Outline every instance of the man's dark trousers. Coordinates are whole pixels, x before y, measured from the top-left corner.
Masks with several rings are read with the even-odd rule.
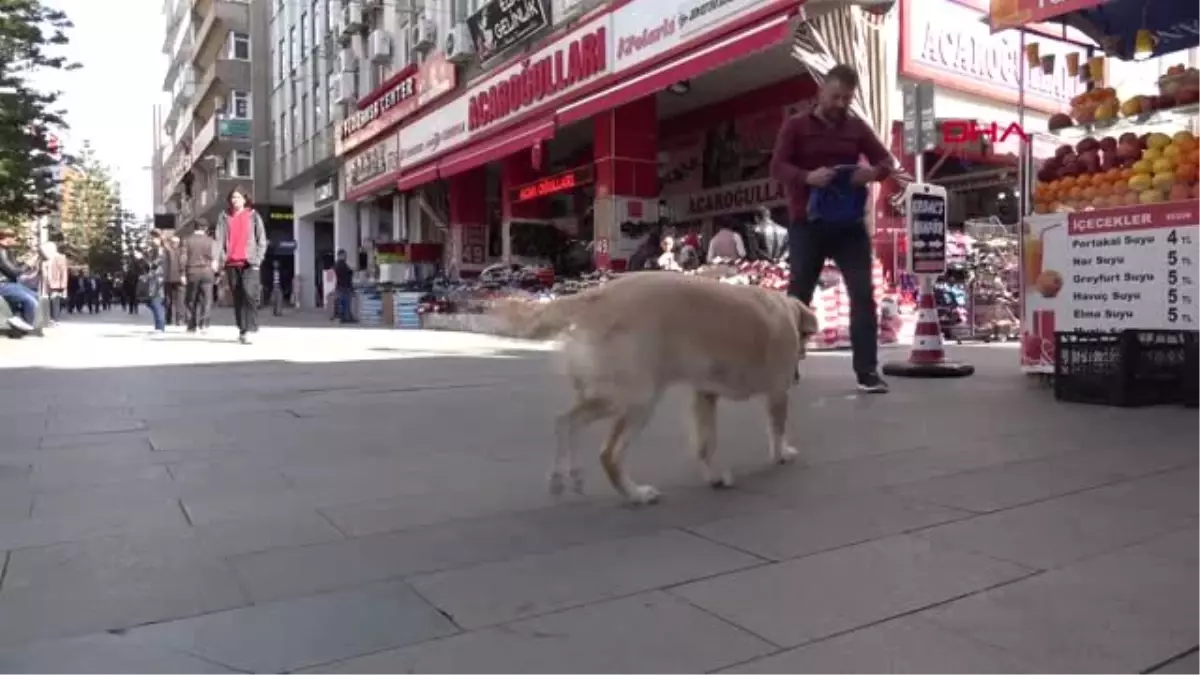
[[[189,274],[185,288],[186,293],[187,325],[188,330],[206,329],[209,327],[215,274],[211,272],[199,272],[194,274]]]
[[[878,348],[878,336],[876,308],[872,283],[872,243],[863,221],[835,223],[812,220],[793,224],[789,231],[789,262],[791,273],[788,293],[810,306],[826,259],[832,259],[842,274],[850,301],[850,331],[854,369],[858,376],[873,373],[877,370]]]
[[[178,282],[169,282],[165,284],[165,294],[167,317],[167,324],[178,326],[185,324],[186,313],[184,309],[185,305],[185,290],[184,285]]]

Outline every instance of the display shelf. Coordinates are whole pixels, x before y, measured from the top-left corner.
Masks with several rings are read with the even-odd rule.
[[[1089,137],[1111,135],[1155,127],[1191,124],[1193,132],[1196,120],[1200,112],[1200,104],[1190,104],[1150,112],[1134,116],[1076,125],[1055,130],[1037,133],[1064,140],[1078,140]]]

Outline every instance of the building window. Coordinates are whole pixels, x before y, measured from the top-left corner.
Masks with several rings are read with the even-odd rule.
[[[229,42],[229,58],[239,60],[250,60],[250,38],[248,34],[239,32],[231,32]]]
[[[291,120],[291,146],[294,148],[298,146],[301,140],[301,120],[302,118],[301,111],[298,105],[293,104],[291,112],[292,119]]]
[[[288,50],[289,55],[288,60],[289,69],[294,69],[296,66],[297,56],[296,30],[294,26],[289,29]]]
[[[320,15],[318,11],[318,0],[313,0],[311,4],[311,8],[309,13],[312,18],[312,38],[311,42],[315,50],[320,42],[319,37],[321,29],[319,26],[319,19]]]
[[[308,139],[306,119],[308,108],[308,94],[306,93],[301,97],[299,109],[300,115],[299,119],[300,125],[300,136],[303,141]]]
[[[308,22],[308,13],[304,13],[300,15],[299,24],[299,49],[302,59],[307,55],[307,44],[309,35]]]
[[[281,157],[284,153],[284,149],[288,147],[286,141],[288,137],[287,134],[287,113],[281,113],[278,120],[276,142],[279,148],[277,154]]]
[[[282,82],[285,71],[286,47],[284,38],[280,38],[278,43],[277,60],[276,66],[277,70],[276,77],[276,82]]]
[[[251,119],[251,98],[248,92],[235,90],[230,92],[229,103],[225,111],[229,117],[241,119]]]
[[[233,150],[231,154],[229,169],[232,178],[248,179],[252,178],[253,169],[252,154],[249,150]]]

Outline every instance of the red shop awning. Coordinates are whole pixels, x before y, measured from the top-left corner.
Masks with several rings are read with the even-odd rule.
[[[521,150],[528,149],[540,142],[549,140],[554,137],[557,126],[554,114],[546,116],[503,130],[498,134],[479,142],[471,143],[466,147],[450,154],[438,163],[437,170],[440,178],[446,178],[502,158]]]
[[[436,180],[438,177],[438,164],[434,162],[410,172],[403,173],[397,183],[397,190],[401,192],[405,192],[429,182]]]
[[[723,39],[701,46],[670,61],[636,76],[621,81],[614,86],[560,108],[558,112],[559,124],[565,125],[586,119],[600,112],[646,97],[675,83],[693,78],[727,63],[777,44],[789,36],[789,13],[773,16]]]

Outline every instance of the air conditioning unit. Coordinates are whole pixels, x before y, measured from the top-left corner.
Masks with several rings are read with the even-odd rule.
[[[352,0],[343,6],[342,19],[342,34],[353,33],[363,27],[363,12],[361,3],[355,0]]]
[[[414,49],[422,52],[430,49],[434,47],[436,42],[436,25],[433,21],[426,18],[420,18],[416,22],[412,27],[411,43]]]
[[[358,57],[356,53],[352,48],[346,47],[339,52],[338,60],[339,70],[342,72],[357,72],[358,68]]]
[[[342,72],[339,77],[339,84],[336,102],[339,104],[348,104],[353,102],[357,99],[355,88],[355,74],[352,72]]]
[[[392,52],[392,47],[391,36],[385,31],[381,29],[375,29],[370,36],[370,52],[372,62],[378,64],[386,64],[391,60]]]
[[[466,63],[475,55],[474,45],[468,27],[465,22],[459,22],[451,29],[446,37],[444,47],[444,53],[448,61],[456,63]]]

